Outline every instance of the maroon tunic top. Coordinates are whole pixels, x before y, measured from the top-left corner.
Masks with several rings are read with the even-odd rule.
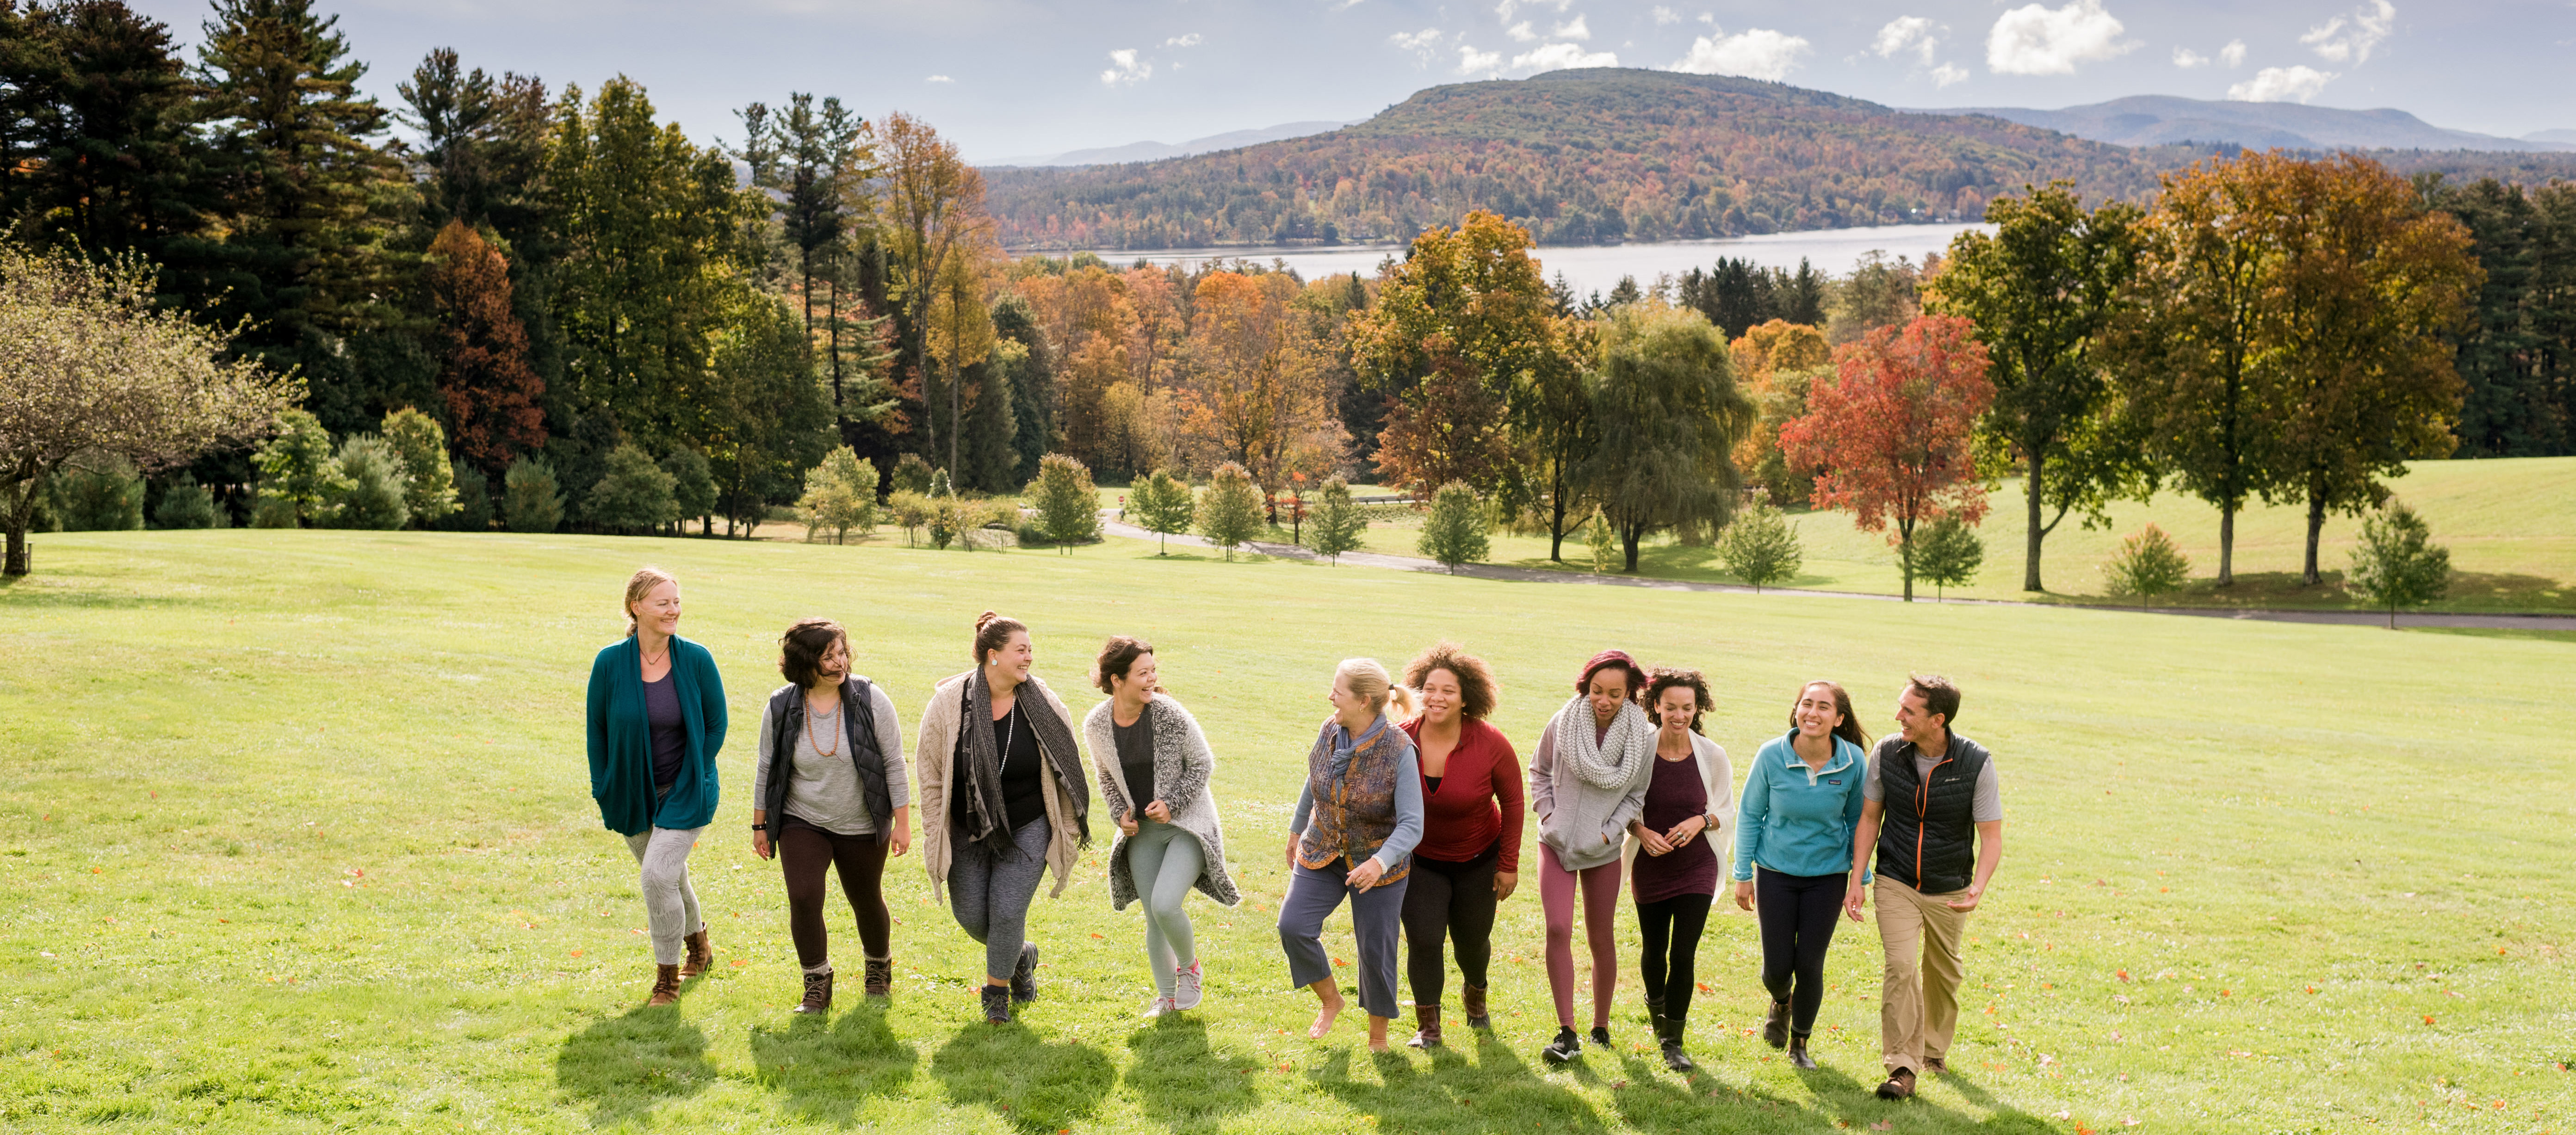
[[[1684,847],[1659,857],[1639,849],[1632,868],[1634,901],[1649,904],[1685,895],[1716,895],[1719,865],[1707,831],[1703,831]],[[1687,757],[1678,761],[1657,758],[1639,820],[1651,831],[1665,832],[1689,818],[1707,814],[1707,792],[1698,760]]]
[[[1447,758],[1441,777],[1424,776],[1425,831],[1414,856],[1443,862],[1468,863],[1499,842],[1498,872],[1517,873],[1525,809],[1523,777],[1513,746],[1498,728],[1477,719],[1463,720],[1459,742]],[[1417,717],[1400,725],[1414,740],[1419,760],[1422,721]]]

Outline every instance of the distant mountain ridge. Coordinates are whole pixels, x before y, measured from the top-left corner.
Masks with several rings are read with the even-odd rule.
[[[1926,114],[1986,115],[2101,142],[2133,147],[2194,143],[2232,143],[2255,149],[2335,150],[2348,148],[2405,150],[2576,151],[2576,132],[2552,131],[2517,139],[2434,126],[2405,111],[2393,109],[2351,110],[2291,103],[2198,100],[2173,96],[2143,95],[2057,110],[1997,107],[1919,109]],[[2543,136],[2569,133],[2566,139]]]
[[[1112,147],[1081,149],[1052,155],[1011,157],[983,164],[996,167],[1005,166],[1034,167],[1129,163],[1195,155],[1328,132],[1354,123],[1316,119],[1221,133],[1174,144],[1148,140]]]

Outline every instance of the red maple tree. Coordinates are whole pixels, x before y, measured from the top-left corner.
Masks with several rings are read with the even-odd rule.
[[[440,325],[440,371],[437,386],[447,409],[451,443],[469,462],[496,477],[517,454],[542,447],[546,439],[542,378],[529,366],[526,333],[513,309],[512,287],[504,254],[472,229],[452,220],[431,243],[427,280]]]
[[[1972,524],[1982,518],[1988,505],[1974,463],[1973,425],[1994,399],[1986,351],[1974,337],[1971,321],[1955,316],[1921,316],[1900,327],[1883,327],[1835,350],[1836,380],[1816,383],[1808,392],[1808,413],[1781,425],[1780,442],[1790,463],[1824,469],[1816,478],[1814,500],[1819,507],[1848,508],[1864,530],[1889,531],[1889,542],[1899,549],[1906,600],[1912,600],[1914,531],[1919,523],[1947,515]]]

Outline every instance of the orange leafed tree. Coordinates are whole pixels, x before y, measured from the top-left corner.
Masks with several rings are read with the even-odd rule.
[[[1318,456],[1338,456],[1340,428],[1332,413],[1327,347],[1310,334],[1307,323],[1291,306],[1303,289],[1295,278],[1283,273],[1246,274],[1224,270],[1208,274],[1194,291],[1185,431],[1211,447],[1215,458],[1242,463],[1267,494],[1284,490],[1291,472],[1308,471]]]
[[[449,221],[430,245],[426,281],[439,322],[440,370],[437,385],[446,409],[451,444],[472,464],[496,476],[517,454],[543,446],[546,437],[543,409],[538,405],[545,383],[528,364],[526,332],[515,314],[507,263],[499,250],[461,222]]]
[[[1863,529],[1889,532],[1889,542],[1899,549],[1906,600],[1911,601],[1914,575],[1913,536],[1919,523],[1949,515],[1974,524],[1988,508],[1974,462],[1974,425],[1994,398],[1987,357],[1968,320],[1951,316],[1920,316],[1901,327],[1883,327],[1835,350],[1836,378],[1810,387],[1806,413],[1781,427],[1781,443],[1789,460],[1825,470],[1816,478],[1814,500],[1819,506],[1850,509]]]

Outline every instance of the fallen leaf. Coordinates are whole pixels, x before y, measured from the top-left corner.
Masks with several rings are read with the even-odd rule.
[[[1892,1130],[1892,1122],[1886,1121],[1881,1121],[1871,1124],[1871,1130],[1884,1131]]]
[[[2422,1022],[2427,1025],[2433,1025],[2437,1022],[2433,1015],[2425,1015]]]

